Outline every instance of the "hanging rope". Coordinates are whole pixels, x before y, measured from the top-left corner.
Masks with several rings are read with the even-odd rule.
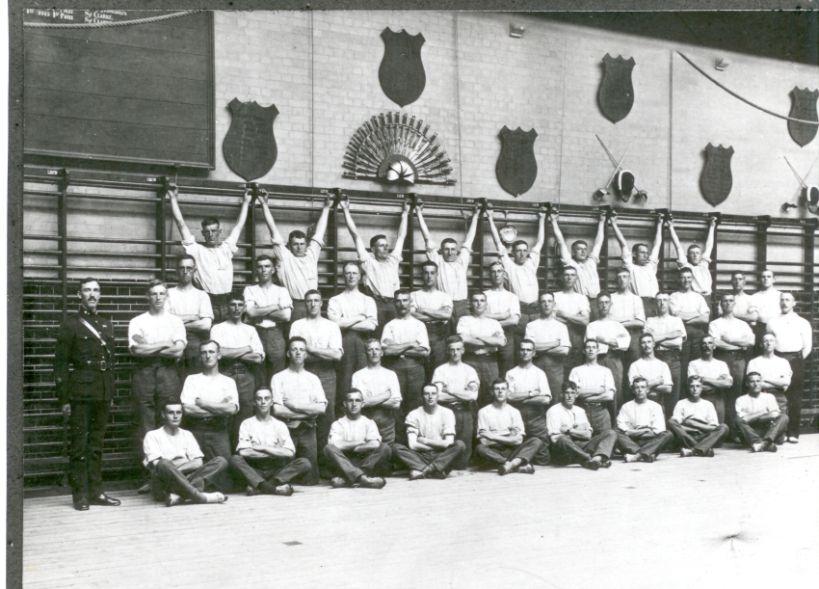
[[[705,77],[721,89],[731,95],[750,106],[774,117],[788,121],[815,126],[819,125],[819,122],[795,118],[780,114],[759,105],[733,91],[714,78],[693,62],[693,61],[680,51],[675,51],[696,70]]]
[[[57,23],[35,22],[24,22],[23,26],[29,28],[99,28],[124,26],[156,22],[176,18],[200,12],[203,10],[189,10],[168,14],[164,14],[148,17],[118,21],[110,21],[87,23]]]

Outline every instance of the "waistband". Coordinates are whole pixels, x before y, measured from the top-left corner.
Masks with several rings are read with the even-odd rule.
[[[185,425],[190,429],[206,429],[216,431],[226,431],[226,427],[228,422],[228,418],[224,416],[216,416],[200,418],[199,417],[185,416]]]
[[[377,302],[386,303],[393,303],[394,301],[394,297],[387,297],[379,295],[371,294],[372,298]]]
[[[483,354],[477,354],[473,352],[466,353],[464,356],[464,360],[479,361],[496,362],[497,360],[496,356],[497,350],[491,352],[487,352]]]
[[[178,364],[178,360],[174,358],[146,357],[145,358],[137,357],[134,361],[135,367],[143,368],[152,367],[159,367],[161,366],[174,367]]]
[[[461,400],[459,401],[439,401],[439,405],[449,408],[468,409],[473,409],[476,405],[476,401],[467,401]]]
[[[802,359],[802,355],[801,351],[789,352],[782,352],[776,351],[775,354],[781,357],[788,359]]]
[[[265,331],[276,330],[281,331],[281,329],[278,324],[271,326],[267,326],[255,325],[255,329]]]
[[[222,293],[218,294],[208,293],[208,295],[212,303],[214,302],[218,304],[227,304],[232,296],[232,293],[228,292],[229,293]]]
[[[246,373],[252,371],[254,364],[245,362],[241,360],[223,360],[220,361],[220,372],[224,374],[231,373]]]
[[[658,356],[662,355],[667,356],[676,356],[680,355],[681,351],[680,349],[655,349],[655,355]]]
[[[721,357],[729,357],[744,356],[747,351],[746,349],[734,350],[723,350],[718,349],[714,351],[714,356],[718,358]]]
[[[606,402],[592,402],[582,401],[578,400],[577,403],[582,406],[586,407],[605,408],[608,403]]]
[[[525,313],[530,314],[535,313],[539,313],[540,309],[539,308],[539,304],[536,300],[535,302],[527,303],[520,302],[520,307],[521,313]]]

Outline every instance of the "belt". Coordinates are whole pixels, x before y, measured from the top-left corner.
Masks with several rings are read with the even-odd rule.
[[[177,366],[178,360],[174,358],[154,357],[146,357],[144,358],[140,357],[135,359],[135,365],[138,367],[170,366]]]
[[[655,351],[657,355],[663,354],[661,355],[678,355],[682,352],[678,349],[658,349]]]
[[[220,371],[223,373],[233,372],[236,373],[242,373],[251,371],[252,369],[251,365],[240,360],[222,360],[220,364]]]
[[[222,293],[218,294],[208,293],[208,295],[212,302],[219,304],[225,304],[229,302],[232,296],[232,292]]]
[[[522,313],[539,313],[539,303],[535,301],[536,302],[526,303],[520,302],[520,308]]]
[[[473,352],[471,352],[465,355],[465,358],[476,360],[489,360],[494,361],[497,359],[494,357],[498,350],[488,351],[480,354]]]
[[[272,330],[280,330],[279,326],[277,325],[269,326],[265,326],[257,325],[255,326],[257,330],[265,330],[263,331]]]
[[[584,401],[579,404],[581,404],[586,407],[605,407],[606,403],[602,402],[588,402]]]
[[[470,409],[475,406],[475,401],[465,401],[445,401],[439,402],[439,404],[448,408]]]
[[[223,416],[199,417],[186,416],[186,425],[191,428],[203,427],[217,429],[224,429],[227,422],[227,418]]]
[[[83,362],[73,363],[75,370],[79,369],[88,368],[96,369],[102,372],[107,371],[109,367],[112,367],[108,361],[104,359],[98,360],[87,360]]]
[[[732,356],[743,355],[747,352],[744,348],[739,350],[715,350],[715,356],[719,357]]]
[[[801,359],[802,355],[800,351],[790,352],[782,352],[776,351],[776,354],[781,357],[788,359]]]

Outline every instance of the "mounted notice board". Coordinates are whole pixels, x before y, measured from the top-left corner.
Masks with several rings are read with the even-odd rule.
[[[30,155],[213,169],[214,163],[213,52],[213,21],[211,12],[188,12],[112,10],[97,11],[25,9],[24,17],[24,151]]]

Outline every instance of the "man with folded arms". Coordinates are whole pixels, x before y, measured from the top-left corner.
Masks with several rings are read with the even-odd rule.
[[[625,268],[621,268],[616,274],[616,290],[610,294],[611,300],[610,318],[619,322],[628,330],[631,339],[629,349],[625,359],[624,372],[627,372],[629,364],[640,357],[640,351],[639,340],[645,325],[646,317],[642,299],[630,290],[630,272]],[[625,383],[627,389],[630,383]]]
[[[148,432],[143,441],[144,464],[151,473],[151,492],[155,500],[165,503],[169,507],[188,501],[194,503],[224,503],[228,498],[220,492],[205,492],[206,486],[213,484],[213,480],[227,469],[228,463],[222,456],[215,456],[206,463],[203,462],[203,454],[195,438],[191,432],[180,428],[183,411],[182,405],[176,402],[169,402],[163,407],[162,414],[164,423],[162,427]]]
[[[435,262],[427,260],[421,265],[423,286],[421,290],[411,291],[411,299],[412,315],[425,324],[430,345],[429,366],[428,374],[431,374],[435,367],[443,363],[446,358],[446,346],[445,341],[450,332],[450,327],[453,311],[453,302],[451,297],[437,287],[438,277],[438,268]]]
[[[762,392],[762,379],[760,374],[751,371],[746,377],[747,393],[739,397],[736,401],[736,423],[743,439],[753,452],[767,451],[772,452],[777,452],[776,442],[783,443],[789,417],[780,410],[773,394]]]
[[[648,399],[648,383],[644,378],[638,377],[632,383],[632,388],[634,400],[628,402],[621,407],[617,417],[617,446],[624,455],[625,462],[653,462],[656,457],[673,438],[673,434],[666,431],[665,418],[660,404]]]
[[[647,333],[640,337],[641,358],[632,363],[628,372],[628,383],[639,377],[644,378],[648,384],[648,398],[658,402],[664,407],[664,411],[673,409],[677,401],[671,399],[672,387],[672,375],[667,364],[654,356],[654,337]]]
[[[598,319],[590,323],[587,328],[585,338],[589,340],[595,340],[598,344],[598,360],[599,364],[609,369],[612,373],[615,385],[615,397],[612,409],[616,412],[623,403],[623,370],[624,358],[631,341],[629,333],[622,323],[611,318],[610,314],[611,308],[611,297],[607,292],[602,292],[597,296]]]
[[[676,403],[672,416],[668,423],[668,427],[683,446],[680,452],[681,457],[697,456],[702,457],[714,457],[713,449],[728,433],[728,426],[724,424],[719,424],[717,414],[713,404],[709,401],[701,399],[702,388],[702,379],[698,376],[690,376],[687,381],[689,394],[688,398],[682,399]]]
[[[687,371],[687,365],[690,360],[699,356],[702,337],[707,333],[710,316],[710,309],[704,297],[693,289],[693,273],[690,268],[684,267],[679,270],[680,289],[670,295],[669,306],[670,313],[682,320],[686,331],[686,337],[681,356],[681,375],[685,375]]]
[[[263,388],[255,392],[255,416],[246,419],[241,423],[236,453],[232,455],[229,462],[231,467],[246,481],[248,494],[252,495],[259,493],[286,496],[294,494],[290,482],[294,479],[309,473],[311,466],[307,458],[295,458],[295,448],[286,425],[271,415],[272,395],[269,389]]]
[[[786,392],[791,383],[792,373],[789,361],[775,354],[776,336],[771,333],[763,335],[762,344],[762,354],[750,360],[747,365],[747,373],[756,372],[760,374],[762,379],[761,383],[762,391],[774,394],[781,411],[787,413],[788,408]]]
[[[208,339],[214,316],[210,300],[207,293],[193,286],[193,278],[196,272],[196,263],[194,257],[184,253],[177,260],[177,274],[178,286],[167,289],[166,307],[168,311],[182,320],[186,331],[187,342],[183,356],[186,375],[194,374],[202,371],[199,362],[199,344],[204,340]]]
[[[409,479],[414,480],[425,478],[446,478],[452,464],[465,450],[464,443],[455,439],[455,414],[450,410],[438,405],[438,388],[435,384],[429,383],[423,386],[423,405],[410,412],[406,418],[407,446],[396,444],[393,451],[399,459],[410,468]]]
[[[562,272],[561,279],[564,290],[553,292],[555,302],[556,318],[567,325],[572,347],[569,357],[570,368],[583,363],[583,355],[582,351],[586,328],[589,323],[590,315],[590,304],[587,297],[575,291],[574,286],[577,280],[577,271],[572,267],[565,267]]]
[[[555,394],[559,393],[562,389],[567,368],[567,358],[571,348],[569,332],[565,324],[557,320],[554,295],[547,292],[539,296],[540,317],[526,324],[525,338],[535,343],[535,355],[534,364],[546,373],[550,389]]]
[[[375,422],[361,414],[363,399],[362,392],[352,388],[345,396],[343,404],[345,415],[332,424],[328,441],[324,453],[332,468],[344,476],[333,476],[330,482],[331,486],[335,488],[348,486],[380,489],[386,485],[384,478],[376,475],[387,470],[391,455],[390,447],[383,443]]]
[[[454,335],[447,339],[448,362],[437,367],[433,373],[432,382],[439,388],[438,405],[452,410],[455,417],[455,439],[463,443],[465,449],[455,460],[453,468],[461,470],[466,468],[473,449],[473,439],[475,435],[475,420],[476,406],[480,385],[479,376],[473,367],[461,360],[464,354],[464,344],[460,336]]]
[[[721,316],[710,322],[708,332],[714,339],[714,357],[727,365],[732,381],[732,386],[725,391],[725,408],[722,412],[719,403],[715,403],[721,423],[727,423],[731,429],[734,423],[734,403],[737,397],[742,394],[748,351],[753,348],[755,340],[753,332],[749,324],[735,316],[736,299],[734,293],[724,293],[720,300]],[[704,398],[708,399],[708,383],[704,382]]]
[[[506,339],[503,329],[498,321],[485,317],[486,307],[486,295],[480,291],[474,291],[470,297],[471,314],[461,317],[457,326],[457,333],[462,339],[465,345],[466,353],[465,361],[473,367],[480,377],[481,387],[479,394],[479,400],[483,403],[488,401],[490,397],[490,384],[499,376],[499,370],[497,358],[499,349],[506,344]]]
[[[577,385],[577,398],[586,413],[594,431],[601,432],[612,429],[611,416],[609,408],[614,398],[615,392],[615,385],[613,375],[609,369],[598,364],[599,345],[593,340],[587,340],[584,345],[585,363],[572,369],[567,379]]]
[[[655,299],[657,312],[655,316],[647,318],[644,333],[653,335],[656,357],[668,365],[672,378],[672,387],[671,394],[663,404],[667,414],[671,413],[676,403],[681,397],[680,391],[685,378],[682,371],[682,352],[687,335],[686,328],[681,318],[670,314],[670,299],[667,293],[658,293]]]
[[[587,418],[585,410],[574,405],[578,392],[577,384],[569,380],[564,384],[560,403],[553,406],[547,412],[547,426],[552,446],[552,453],[559,463],[580,463],[584,468],[595,470],[612,466],[610,460],[617,438],[616,432],[611,429],[595,433]]]
[[[542,467],[549,464],[549,439],[546,421],[546,411],[552,399],[549,384],[545,373],[533,364],[535,345],[531,340],[523,339],[520,344],[518,365],[506,373],[505,378],[509,386],[508,401],[511,405],[520,411],[528,436],[538,438],[544,443],[533,458],[531,462]]]
[[[714,337],[708,335],[703,338],[701,345],[701,357],[689,362],[687,377],[697,375],[701,377],[703,387],[702,398],[713,403],[717,412],[719,423],[726,423],[730,425],[732,417],[726,422],[726,415],[733,416],[733,411],[727,412],[727,402],[733,403],[733,399],[725,400],[733,387],[733,378],[728,364],[720,360],[714,358],[715,341]]]
[[[506,344],[500,348],[498,355],[499,369],[503,374],[515,365],[515,351],[514,346],[521,315],[519,298],[505,287],[506,273],[501,262],[496,260],[488,265],[487,272],[491,286],[483,292],[487,299],[487,308],[485,316],[498,321],[502,326],[506,340]]]
[[[492,384],[493,401],[478,411],[478,429],[477,434],[479,442],[475,452],[482,463],[497,467],[499,475],[505,475],[515,472],[534,474],[534,468],[531,462],[544,443],[538,438],[534,437],[525,438],[525,427],[519,411],[507,403],[508,383],[501,379],[496,379]]]
[[[401,404],[402,397],[397,374],[381,365],[383,354],[381,343],[378,339],[370,339],[366,344],[367,365],[353,374],[352,379],[352,388],[362,391],[363,399],[362,413],[376,423],[383,442],[388,445],[392,445],[395,441],[396,433],[396,414]]]

